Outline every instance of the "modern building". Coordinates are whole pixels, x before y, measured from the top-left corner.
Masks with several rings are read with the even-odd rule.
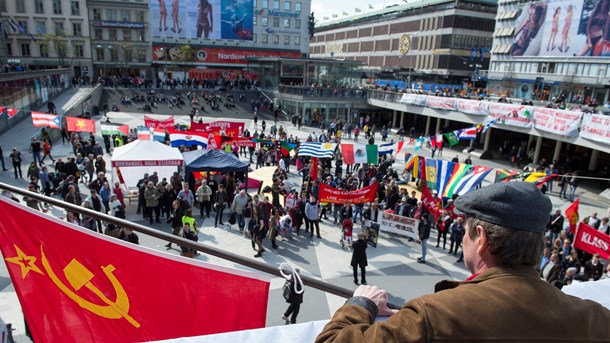
[[[8,1],[4,0],[0,2],[1,23],[4,33],[1,39],[3,43],[0,49],[0,59],[3,63],[26,64],[32,69],[37,69],[45,67],[67,67],[72,69],[75,76],[86,75],[91,68],[91,50],[89,36],[89,23],[85,0],[16,0]]]
[[[246,0],[236,1],[230,6],[221,6],[221,0],[182,0],[176,8],[171,0],[151,2],[150,9],[153,65],[159,78],[215,78],[220,75],[226,78],[254,78],[258,76],[246,71],[247,64],[246,59],[250,57],[285,57],[300,58],[307,54],[309,47],[308,21],[311,5],[310,0]],[[179,20],[174,20],[172,14]]]
[[[148,1],[140,0],[87,0],[87,8],[90,26],[92,55],[93,59],[94,75],[99,76],[104,74],[127,77],[152,77],[152,70],[150,66],[152,55],[150,51],[150,22]]]
[[[549,100],[563,93],[568,102],[588,102],[594,99],[601,105],[609,100],[610,78],[610,58],[610,44],[607,36],[610,2],[606,0],[579,0],[568,2],[555,0],[547,1],[531,1],[499,0],[491,63],[489,73],[490,86],[498,92],[528,99]]]
[[[363,13],[338,19],[324,18],[317,26],[310,47],[310,56],[316,58],[329,58],[351,60],[363,62],[372,78],[383,78],[428,83],[460,84],[466,79],[471,80],[474,76],[478,80],[484,76],[482,71],[487,69],[489,62],[489,51],[492,46],[492,35],[495,23],[496,1],[456,0],[430,0],[390,6],[380,10]]]

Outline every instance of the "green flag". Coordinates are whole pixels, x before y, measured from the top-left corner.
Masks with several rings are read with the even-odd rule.
[[[458,144],[459,140],[455,131],[443,134],[447,139],[448,140],[451,147],[457,144]]]

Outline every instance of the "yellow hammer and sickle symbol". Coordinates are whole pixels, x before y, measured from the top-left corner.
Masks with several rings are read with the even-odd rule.
[[[104,306],[92,303],[80,297],[59,279],[52,269],[41,246],[41,260],[44,268],[53,282],[60,290],[81,307],[100,316],[111,319],[125,318],[131,324],[138,329],[141,325],[128,314],[129,310],[129,299],[124,289],[118,280],[113,274],[115,268],[112,264],[101,268],[113,285],[116,295],[116,301],[113,302],[109,299],[95,286],[90,281],[95,276],[74,258],[64,269],[64,275],[74,290],[78,291],[83,287],[85,287],[98,296],[106,305]]]

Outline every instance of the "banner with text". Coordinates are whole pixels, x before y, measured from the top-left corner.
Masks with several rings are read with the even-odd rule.
[[[480,115],[485,116],[490,112],[488,111],[490,102],[488,101],[473,100],[465,99],[457,99],[457,110],[463,113],[470,114]]]
[[[199,123],[192,121],[191,124],[191,130],[198,132],[207,132],[235,138],[243,136],[245,124],[242,122],[218,121],[207,123]]]
[[[408,93],[402,95],[400,102],[405,104],[421,106],[426,106],[428,96],[426,95]]]
[[[327,203],[344,204],[348,202],[352,204],[362,204],[374,201],[377,193],[378,183],[372,185],[364,188],[353,191],[342,191],[322,183],[321,182],[319,192],[320,202]]]
[[[428,96],[426,103],[427,106],[433,108],[447,110],[455,110],[457,109],[456,102],[456,98],[448,97]]]
[[[610,143],[610,117],[605,115],[597,114],[584,114],[582,123],[581,127],[580,136],[583,138],[606,144]]]
[[[389,232],[402,235],[410,238],[417,239],[418,237],[418,230],[419,220],[416,219],[395,214],[394,213],[382,212],[380,217],[378,218],[378,222],[380,225],[380,230],[382,231]]]
[[[507,103],[489,103],[489,117],[496,120],[496,124],[504,124],[513,126],[528,128],[532,126],[531,117],[534,107]]]
[[[247,57],[268,57],[291,58],[298,58],[302,56],[299,50],[293,51],[264,51],[244,49],[218,48],[214,48],[202,47],[194,51],[195,57],[194,61],[187,63],[190,65],[194,63],[203,64],[215,63],[232,64],[247,64]],[[184,52],[180,50],[180,47],[165,45],[154,45],[152,48],[153,61],[158,62],[179,63],[183,63],[184,59]]]
[[[574,247],[592,254],[598,253],[602,259],[607,259],[610,257],[610,236],[609,236],[586,224],[580,221],[574,240]]]
[[[568,136],[573,137],[578,136],[578,126],[583,115],[583,112],[572,111],[557,109],[538,107],[534,110],[533,122],[536,129],[563,136]]]
[[[155,129],[159,128],[162,129],[171,128],[173,129],[175,124],[174,121],[174,116],[170,116],[170,117],[164,120],[159,120],[146,116],[144,116],[144,121],[145,125],[144,126]]]

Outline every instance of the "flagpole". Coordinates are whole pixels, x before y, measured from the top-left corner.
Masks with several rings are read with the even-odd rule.
[[[92,210],[37,193],[32,192],[4,183],[0,183],[0,189],[8,190],[13,193],[53,205],[67,210],[73,212],[108,222],[121,227],[125,227],[135,231],[179,245],[230,261],[278,277],[282,277],[279,269],[275,266],[252,259],[246,258],[236,254],[208,245],[196,242],[154,229],[149,227]],[[314,278],[302,275],[301,278],[305,285],[345,298],[349,298],[353,296],[353,290],[348,289]],[[403,307],[394,304],[388,303],[388,307],[395,309],[399,309]]]

